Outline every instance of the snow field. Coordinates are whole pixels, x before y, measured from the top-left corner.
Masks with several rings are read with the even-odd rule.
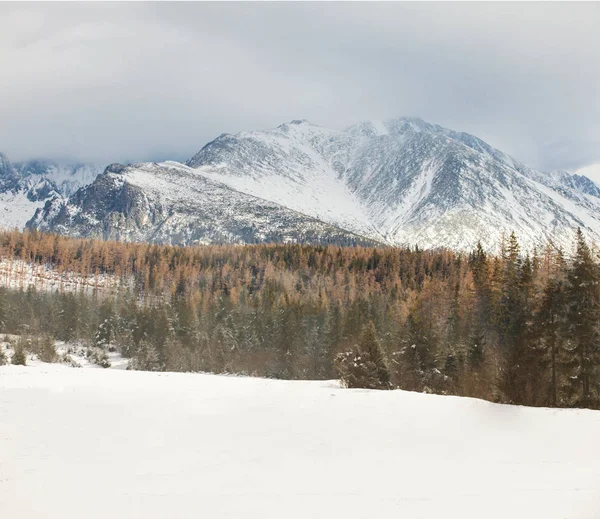
[[[91,361],[86,354],[87,348],[81,344],[73,343],[67,343],[63,341],[55,341],[55,349],[57,356],[56,363],[70,366],[76,368],[82,368],[105,369]],[[10,364],[14,351],[14,347],[20,336],[9,334],[0,334],[0,352],[4,352],[8,364]],[[123,358],[118,352],[107,352],[108,360],[110,364],[110,369],[126,369],[128,364],[128,359]],[[34,353],[27,353],[26,362],[27,366],[38,367],[47,367],[49,364],[42,361]]]
[[[477,400],[394,391],[341,390],[336,382],[282,381],[195,374],[154,373],[95,369],[85,370],[50,364],[22,367],[0,366],[0,509],[7,518],[172,518],[203,517],[226,518],[362,518],[385,517],[420,518],[503,518],[587,519],[600,518],[600,413],[594,411],[537,409],[497,405]]]

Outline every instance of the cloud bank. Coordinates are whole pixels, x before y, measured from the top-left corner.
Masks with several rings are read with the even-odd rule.
[[[305,118],[320,125],[341,128],[361,120],[411,115],[458,130],[470,132],[533,166],[544,169],[575,168],[600,160],[600,3],[428,3],[124,3],[0,4],[0,64],[0,149],[15,160],[37,157],[67,157],[102,162],[174,159],[183,161],[220,133],[271,127],[292,119]]]

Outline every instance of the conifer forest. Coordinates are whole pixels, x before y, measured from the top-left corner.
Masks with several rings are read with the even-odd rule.
[[[228,373],[282,379],[340,379],[345,386],[381,389],[399,388],[414,391],[477,397],[496,402],[536,406],[600,408],[600,268],[598,252],[578,231],[573,231],[573,250],[567,253],[551,245],[524,255],[513,233],[499,244],[499,255],[488,255],[481,246],[466,255],[445,250],[288,245],[210,246],[182,247],[76,239],[32,231],[0,233],[0,252],[4,267],[0,297],[0,333],[31,337],[43,343],[62,341],[80,344],[102,365],[105,352],[118,351],[129,360],[130,370]],[[39,282],[19,283],[19,265],[41,266],[57,274],[90,279],[102,276],[113,280],[111,291],[100,287],[74,290],[59,286],[49,289]]]

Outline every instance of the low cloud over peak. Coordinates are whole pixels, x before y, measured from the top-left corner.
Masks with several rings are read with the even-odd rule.
[[[447,3],[342,3],[312,4],[280,3],[70,4],[0,4],[3,30],[0,34],[1,79],[0,84],[0,150],[17,160],[38,156],[71,156],[77,159],[108,162],[162,158],[186,159],[220,133],[276,126],[296,118],[322,125],[341,129],[359,121],[415,114],[428,121],[476,135],[533,166],[544,169],[574,168],[600,160],[600,19],[600,3]]]

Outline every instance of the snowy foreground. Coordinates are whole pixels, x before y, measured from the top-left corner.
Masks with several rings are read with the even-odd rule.
[[[220,376],[134,372],[115,369],[75,369],[62,365],[40,364],[24,367],[0,366],[0,514],[7,518],[289,518],[527,518],[583,519],[600,517],[600,412],[538,409],[496,405],[477,400],[393,391],[342,390],[333,382],[290,382]]]

